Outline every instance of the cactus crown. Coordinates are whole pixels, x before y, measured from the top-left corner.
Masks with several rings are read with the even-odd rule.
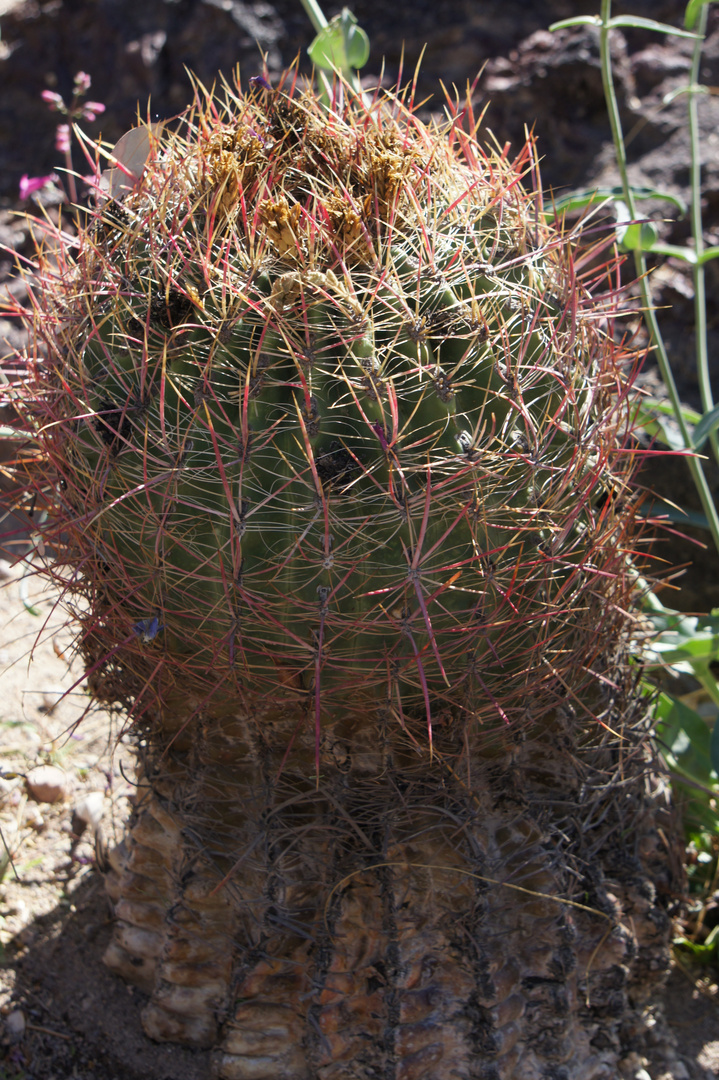
[[[187,713],[250,706],[266,719],[305,712],[318,731],[333,710],[385,709],[418,738],[450,710],[466,710],[492,729],[543,715],[580,689],[624,619],[631,501],[627,497],[625,352],[613,340],[613,268],[585,254],[583,281],[568,241],[545,222],[532,141],[515,158],[481,148],[469,103],[441,125],[423,125],[406,95],[348,101],[341,87],[328,111],[290,77],[279,89],[226,87],[224,99],[200,89],[176,132],[157,140],[143,180],[122,202],[106,201],[77,242],[60,249],[58,270],[46,260],[35,295],[35,340],[49,355],[32,367],[32,418],[44,455],[37,486],[51,511],[47,537],[63,557],[94,694],[144,713],[183,701]]]

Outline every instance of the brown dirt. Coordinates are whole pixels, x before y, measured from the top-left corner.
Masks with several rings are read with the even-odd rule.
[[[78,838],[75,810],[89,791],[105,795],[101,831],[108,848],[120,840],[133,798],[132,757],[118,718],[89,706],[82,684],[82,671],[70,652],[71,632],[49,594],[39,594],[32,579],[25,599],[39,614],[30,614],[23,601],[20,570],[0,565],[5,581],[0,593],[0,733],[0,830],[12,857],[0,886],[0,1065],[0,1080],[204,1080],[209,1074],[209,1054],[151,1042],[142,1033],[140,1015],[145,996],[121,983],[104,968],[101,957],[111,932],[112,914],[98,866],[92,828]],[[676,968],[664,993],[664,1009],[639,1051],[625,1059],[626,1076],[641,1080],[709,1080],[719,1077],[719,995],[715,979],[705,979],[701,985]],[[67,797],[54,805],[36,803],[28,794],[25,776],[36,764],[57,764],[67,773]],[[12,1040],[17,1010],[23,1014],[25,1031]]]

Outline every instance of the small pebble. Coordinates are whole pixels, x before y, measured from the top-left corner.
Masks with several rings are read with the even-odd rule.
[[[87,792],[83,797],[79,799],[74,808],[74,814],[86,825],[91,826],[95,831],[100,823],[103,815],[105,799],[103,793],[99,791]]]
[[[23,815],[25,824],[39,832],[45,826],[45,822],[39,808],[36,804],[30,803],[24,807]]]
[[[6,779],[0,776],[0,804],[14,805],[18,805],[21,795],[21,778]]]
[[[24,1014],[21,1009],[15,1009],[8,1014],[5,1018],[5,1029],[10,1042],[14,1043],[20,1041],[24,1034],[26,1026],[26,1022]]]
[[[62,770],[54,766],[44,765],[32,769],[27,775],[26,780],[29,793],[39,802],[54,803],[63,799],[67,793],[68,778]]]
[[[644,1062],[643,1058],[635,1051],[632,1051],[619,1061],[619,1069],[621,1076],[629,1080],[636,1080],[643,1068]]]
[[[6,909],[7,915],[22,923],[27,919],[28,909],[26,902],[21,898],[16,898],[8,903]]]
[[[16,936],[15,940],[25,946],[31,945],[37,937],[37,932],[32,925],[25,925]]]

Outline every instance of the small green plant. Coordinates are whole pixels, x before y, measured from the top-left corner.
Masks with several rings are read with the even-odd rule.
[[[705,265],[719,255],[719,247],[704,244],[701,210],[701,173],[697,110],[700,99],[708,90],[698,82],[709,0],[691,0],[686,9],[683,30],[633,15],[611,16],[611,0],[602,0],[600,16],[567,19],[550,29],[582,25],[598,26],[603,83],[621,181],[619,187],[574,193],[556,207],[558,213],[594,207],[600,202],[613,205],[616,217],[616,241],[622,250],[633,255],[650,339],[669,400],[644,400],[635,405],[634,423],[673,452],[684,455],[701,501],[704,514],[691,514],[672,508],[667,512],[674,520],[706,527],[719,551],[719,517],[702,467],[702,455],[709,451],[719,462],[719,407],[715,406],[709,381]],[[691,907],[690,911],[691,937],[680,937],[674,944],[695,960],[717,964],[719,928],[703,934],[704,904],[716,886],[719,865],[719,610],[693,617],[666,607],[644,582],[642,590],[644,614],[655,631],[641,652],[645,692],[653,698],[656,736],[671,776],[673,789],[683,813]],[[680,94],[688,97],[687,121],[690,137],[690,206],[692,247],[661,244],[654,224],[639,219],[637,205],[646,198],[662,198],[685,213],[683,202],[661,191],[631,186],[628,176],[626,152],[612,74],[610,34],[617,27],[633,27],[690,38],[694,43],[689,84],[667,98],[667,103]],[[647,255],[678,258],[692,266],[695,295],[696,362],[702,413],[688,408],[680,400],[653,301]]]
[[[701,501],[704,515],[700,522],[711,532],[713,541],[719,552],[719,516],[702,467],[701,454],[707,442],[719,462],[719,409],[714,403],[709,375],[707,337],[705,270],[707,262],[719,256],[719,246],[705,247],[701,211],[701,161],[697,112],[699,98],[709,91],[698,82],[709,0],[691,0],[686,9],[684,29],[632,15],[611,16],[611,0],[602,0],[601,15],[575,17],[552,24],[551,30],[583,25],[598,27],[603,84],[621,183],[619,188],[576,193],[557,207],[557,211],[594,205],[601,201],[614,203],[617,218],[616,235],[620,247],[633,255],[649,335],[669,400],[669,407],[660,402],[645,401],[637,406],[635,422],[653,434],[664,438],[673,451],[683,453]],[[638,28],[692,39],[694,46],[689,84],[673,95],[686,94],[688,98],[688,123],[691,147],[691,173],[690,208],[693,247],[660,244],[654,225],[640,220],[637,207],[640,201],[649,197],[670,198],[663,192],[632,187],[628,177],[626,152],[613,77],[610,44],[611,30],[623,27]],[[703,410],[701,414],[687,410],[680,400],[671,364],[653,302],[647,257],[649,253],[682,259],[691,265],[694,279],[697,374]],[[671,436],[664,421],[669,413],[679,432]]]
[[[369,40],[364,30],[360,27],[354,14],[346,7],[328,22],[315,0],[300,0],[316,32],[316,36],[307,51],[320,76],[323,87],[322,92],[326,100],[329,100],[330,86],[327,79],[338,73],[357,94],[361,90],[356,72],[366,64],[370,50]]]
[[[705,827],[716,828],[716,812],[706,804],[703,795],[719,796],[719,725],[716,721],[719,710],[719,610],[703,616],[690,616],[664,607],[652,593],[647,593],[644,613],[656,631],[641,657],[649,688],[657,688],[655,715],[667,762],[676,780],[693,786],[692,802],[697,804],[692,811],[695,821]],[[681,682],[683,677],[689,683],[678,693],[672,690],[673,682]]]

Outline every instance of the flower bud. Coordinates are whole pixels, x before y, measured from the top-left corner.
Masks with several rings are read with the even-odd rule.
[[[82,71],[80,71],[75,74],[74,81],[75,89],[76,93],[85,93],[90,87],[91,83],[91,79],[90,75]]]
[[[50,90],[43,90],[41,93],[42,100],[46,102],[52,111],[64,111],[64,102],[60,94]]]
[[[55,149],[61,153],[67,153],[70,149],[70,128],[68,124],[61,124],[56,128],[55,145]]]
[[[88,101],[83,105],[81,116],[88,121],[92,121],[96,119],[98,115],[102,114],[105,110],[105,106],[103,103],[92,101]]]

